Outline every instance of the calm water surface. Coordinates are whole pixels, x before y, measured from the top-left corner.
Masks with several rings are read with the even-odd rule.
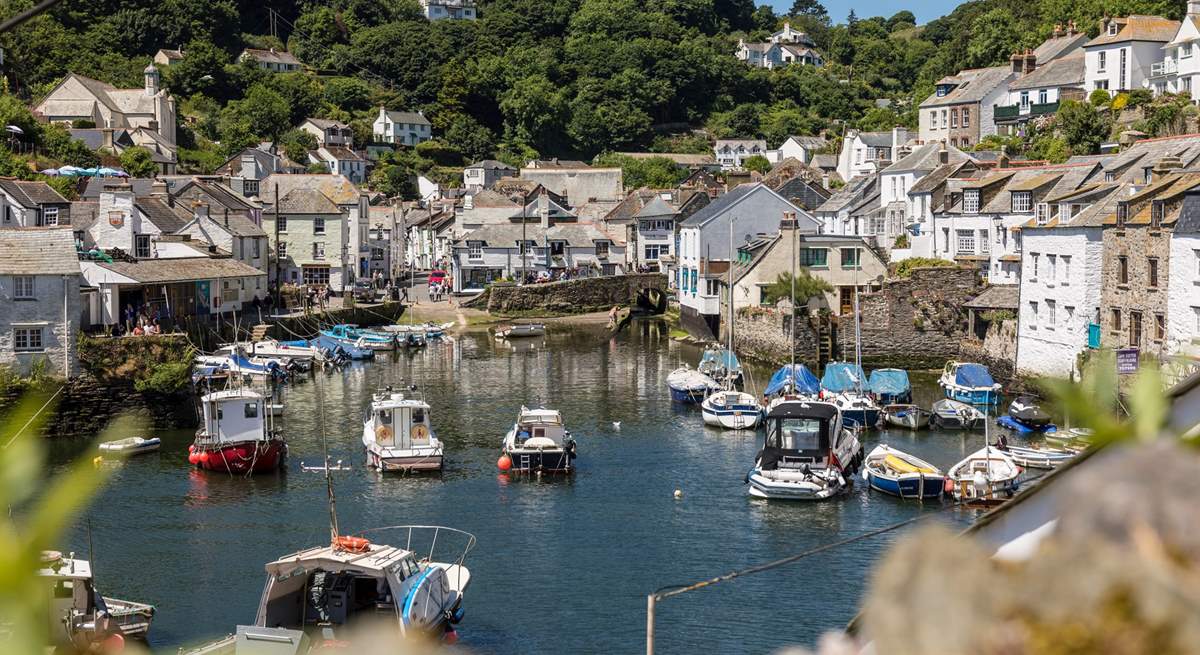
[[[464,649],[482,653],[629,653],[643,648],[646,594],[663,586],[690,582],[770,560],[890,524],[941,506],[896,500],[868,490],[863,482],[841,499],[813,504],[769,503],[748,498],[743,482],[762,437],[756,432],[724,432],[704,427],[698,409],[673,407],[663,380],[676,365],[699,360],[698,350],[670,342],[662,324],[644,321],[616,339],[586,327],[511,346],[475,332],[410,355],[401,353],[283,388],[286,413],[280,422],[292,449],[286,473],[246,479],[192,470],[185,460],[191,432],[162,432],[163,450],[115,466],[112,480],[89,510],[98,582],[104,593],[157,605],[150,645],[165,651],[228,633],[239,623],[252,623],[264,580],[263,563],[328,539],[324,476],[299,469],[321,461],[319,393],[332,457],[353,464],[353,470],[334,474],[342,533],[395,524],[441,524],[472,532],[479,540],[467,563],[474,574],[459,635]],[[858,543],[781,569],[663,601],[658,607],[658,648],[661,653],[767,652],[790,643],[812,644],[822,631],[840,628],[855,613],[866,575],[894,535]],[[362,466],[361,415],[371,393],[386,384],[418,383],[432,406],[434,426],[446,445],[447,469],[440,477],[382,476]],[[578,473],[572,480],[509,480],[495,470],[500,442],[522,404],[559,408],[579,443]],[[982,434],[887,431],[866,436],[866,448],[882,439],[945,468],[982,446]],[[89,446],[77,441],[54,444],[58,467]],[[916,400],[927,406],[938,395],[931,376],[917,378]],[[82,520],[63,550],[88,551]],[[962,526],[974,516],[966,511],[949,510],[936,519]],[[754,368],[750,384],[760,390],[771,371]]]

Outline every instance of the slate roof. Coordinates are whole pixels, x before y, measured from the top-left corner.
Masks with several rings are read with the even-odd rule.
[[[330,156],[339,161],[363,161],[363,158],[351,150],[342,146],[324,146],[319,150],[327,152]]]
[[[810,165],[823,170],[827,170],[836,169],[838,165],[837,156],[832,154],[817,154],[812,157]]]
[[[171,192],[173,196],[184,193],[189,187],[194,186],[203,191],[221,207],[240,212],[252,211],[258,209],[256,205],[224,184],[205,179],[197,178],[179,186]],[[214,215],[217,211],[211,210]]]
[[[0,230],[0,274],[9,275],[58,275],[81,274],[72,230],[68,228],[12,228]]]
[[[960,171],[969,160],[964,160],[958,162],[941,165],[919,179],[910,188],[908,193],[931,193],[946,180]]]
[[[649,202],[647,202],[635,216],[635,218],[645,218],[671,216],[675,215],[679,212],[659,196],[655,195]]]
[[[527,223],[524,227],[519,223],[488,225],[472,231],[457,240],[457,244],[464,244],[469,241],[482,241],[491,247],[516,248],[524,233],[525,240],[543,241],[547,239],[553,241],[565,241],[569,247],[591,247],[595,241],[613,241],[612,237],[590,224],[568,224],[554,225],[544,231],[538,223]]]
[[[891,132],[860,132],[858,135],[859,139],[865,144],[872,147],[893,147],[893,140]]]
[[[1000,66],[988,68],[965,70],[956,75],[938,82],[951,81],[957,81],[958,85],[946,95],[939,97],[936,93],[932,94],[921,103],[920,107],[931,107],[967,103],[976,103],[982,100],[998,86],[1007,83],[1014,75],[1008,66]]]
[[[740,146],[749,149],[757,146],[762,151],[767,150],[767,145],[765,140],[761,139],[718,139],[715,143],[715,148],[718,152],[725,147],[729,147],[730,149],[734,149]]]
[[[699,227],[717,218],[756,189],[765,187],[757,183],[741,184],[713,200],[706,206],[681,223],[682,227]]]
[[[810,149],[819,149],[824,147],[828,144],[828,140],[824,137],[818,136],[809,136],[789,135],[787,140],[791,140],[804,147]]]
[[[1084,47],[1092,47],[1131,41],[1170,42],[1179,29],[1180,22],[1156,16],[1132,15],[1125,18],[1115,18],[1120,26],[1116,35],[1109,35],[1106,30],[1102,30],[1101,34],[1087,43]]]
[[[166,283],[213,279],[264,276],[264,272],[234,259],[222,258],[196,257],[192,258],[146,259],[135,262],[95,262],[98,266],[134,280],[140,283]]]
[[[946,149],[949,163],[960,163],[971,158],[968,155],[953,145],[931,142],[917,148],[907,155],[884,169],[882,173],[910,171],[932,171],[940,165],[939,154],[942,148]]]
[[[319,174],[283,174],[277,173],[268,176],[261,181],[260,189],[272,189],[265,201],[274,199],[274,185],[278,184],[281,201],[283,196],[293,190],[302,188],[317,191],[336,204],[341,205],[357,204],[360,196],[359,189],[347,178],[341,175]]]
[[[182,50],[174,49],[164,49],[159,50],[165,57],[171,60],[176,60],[183,59],[184,55]]]
[[[1175,223],[1174,230],[1175,233],[1184,233],[1193,234],[1200,233],[1200,190],[1194,189],[1186,192],[1183,203],[1180,209],[1179,216]]]
[[[1039,64],[1034,71],[1013,81],[1009,86],[1010,90],[1026,90],[1039,88],[1060,87],[1082,87],[1084,83],[1085,65],[1084,57],[1086,53],[1081,49],[1043,65]]]
[[[217,226],[231,235],[235,237],[264,237],[268,235],[261,227],[252,220],[245,216],[238,213],[226,214],[216,214],[210,213],[210,217]]]
[[[181,208],[168,205],[163,198],[152,196],[135,197],[134,204],[156,226],[164,233],[173,234],[182,228],[192,219],[192,215]]]
[[[711,165],[715,163],[715,157],[711,154],[671,153],[645,152],[619,152],[618,155],[640,160],[645,160],[657,158],[665,158],[670,160],[680,166],[698,166]]]
[[[487,170],[505,170],[514,171],[518,169],[497,160],[486,159],[477,162],[466,167],[469,169],[479,168]]]
[[[877,183],[877,174],[872,174],[855,177],[838,190],[816,209],[817,212],[838,212],[853,203]]]
[[[241,55],[248,56],[260,62],[300,66],[301,62],[289,52],[270,49],[256,49],[246,48]]]
[[[1080,49],[1088,40],[1086,33],[1077,33],[1075,34],[1049,38],[1041,43],[1033,52],[1036,58],[1036,63],[1039,67],[1049,62]]]
[[[68,128],[68,132],[73,140],[79,141],[85,144],[90,150],[97,150],[105,146],[105,141],[104,130],[99,128]],[[127,130],[119,128],[115,128],[113,135],[113,140],[114,144],[125,146],[130,146],[134,145]]]
[[[1019,285],[994,285],[989,287],[973,299],[963,305],[968,308],[979,309],[1010,309],[1014,310],[1018,308]]]
[[[385,111],[387,116],[392,122],[406,124],[431,125],[427,118],[418,112],[400,111],[389,111]]]
[[[36,208],[41,205],[49,204],[64,205],[69,204],[68,200],[62,196],[45,182],[39,181],[30,181],[0,178],[0,186],[19,203],[25,208]]]
[[[334,127],[341,129],[350,129],[350,126],[345,123],[336,120],[317,118],[308,118],[305,122],[309,123],[320,129],[325,130]]]
[[[277,211],[281,214],[340,214],[341,210],[336,204],[323,194],[315,189],[300,187],[291,190],[281,196]],[[272,209],[272,214],[277,210]]]

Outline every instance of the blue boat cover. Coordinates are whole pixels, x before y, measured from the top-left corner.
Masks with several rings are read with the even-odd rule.
[[[911,392],[911,385],[906,371],[901,369],[876,369],[869,375],[869,388],[871,392],[880,395],[902,395]]]
[[[835,393],[840,393],[864,387],[867,381],[865,375],[860,367],[854,364],[842,362],[833,362],[826,365],[820,383],[822,389]]]
[[[706,350],[701,361],[701,367],[706,363],[712,362],[717,364],[728,371],[736,371],[740,369],[740,364],[735,354],[731,351],[727,349],[718,350]]]
[[[955,383],[966,388],[985,388],[989,389],[993,387],[995,383],[988,370],[983,365],[972,363],[967,363],[963,364],[959,364],[955,372]]]
[[[816,395],[820,389],[820,382],[808,368],[802,364],[792,365],[788,364],[782,367],[774,374],[765,390],[764,395],[771,396],[781,392],[790,382],[793,393]]]

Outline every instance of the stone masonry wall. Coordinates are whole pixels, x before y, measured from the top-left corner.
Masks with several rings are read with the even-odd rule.
[[[982,292],[983,286],[975,270],[968,268],[933,267],[914,269],[908,279],[888,279],[881,290],[859,296],[862,319],[862,351],[864,364],[906,367],[940,367],[948,360],[959,356],[963,339],[968,335],[967,311],[962,305]],[[843,320],[838,334],[843,358],[853,358],[855,336],[852,321]]]
[[[659,274],[634,274],[629,275],[589,278],[520,286],[495,284],[490,287],[487,308],[488,313],[500,315],[522,315],[533,314],[566,315],[603,311],[615,305],[628,305],[633,302],[638,291],[649,288],[667,289],[666,276]]]
[[[735,351],[740,355],[773,365],[781,365],[790,361],[789,317],[786,309],[750,307],[740,310],[735,317],[734,326]],[[812,323],[801,318],[795,339],[796,361],[817,370],[818,348],[818,337],[816,328]]]
[[[973,338],[964,339],[962,343],[962,355],[964,359],[970,359],[986,365],[995,379],[1003,383],[1011,382],[1014,378],[1017,344],[1017,321],[1013,319],[990,324],[983,341]]]

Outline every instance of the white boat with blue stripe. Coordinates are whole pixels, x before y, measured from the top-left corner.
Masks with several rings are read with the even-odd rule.
[[[946,397],[958,401],[975,405],[995,405],[1000,401],[1001,385],[995,382],[987,368],[979,363],[963,363],[951,361],[946,364],[938,383],[943,389]]]
[[[761,416],[762,408],[753,394],[729,389],[715,392],[709,395],[701,404],[703,419],[707,425],[737,430],[752,429],[756,427]]]
[[[764,418],[767,430],[763,448],[758,453],[754,467],[747,475],[748,493],[753,497],[782,500],[822,500],[836,496],[850,486],[853,474],[862,463],[862,447],[854,430],[843,426],[841,412],[832,403],[804,400],[784,400],[773,405]]]

